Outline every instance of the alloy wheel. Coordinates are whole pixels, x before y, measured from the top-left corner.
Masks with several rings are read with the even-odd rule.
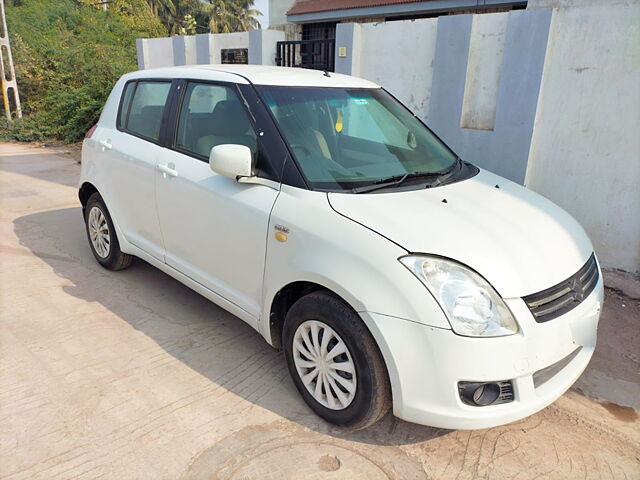
[[[91,208],[88,217],[88,227],[90,240],[96,253],[102,258],[108,257],[110,250],[111,243],[109,227],[106,218],[101,209],[96,206]]]

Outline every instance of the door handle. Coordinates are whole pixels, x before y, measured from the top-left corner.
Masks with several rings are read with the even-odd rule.
[[[104,149],[112,149],[112,144],[108,141],[110,140],[100,140],[99,143],[103,148]]]
[[[160,163],[157,167],[158,170],[163,173],[163,177],[167,175],[173,177],[177,177],[179,173],[175,170],[176,169],[170,168],[174,166],[173,164],[167,165],[160,165]]]

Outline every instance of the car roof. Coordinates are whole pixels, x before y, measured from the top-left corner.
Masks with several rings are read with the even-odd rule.
[[[347,75],[331,72],[301,68],[255,65],[223,65],[210,64],[206,65],[193,65],[143,70],[126,74],[127,79],[140,78],[191,78],[205,80],[225,81],[235,83],[251,83],[259,85],[300,86],[355,88],[379,88],[379,85],[364,79]]]

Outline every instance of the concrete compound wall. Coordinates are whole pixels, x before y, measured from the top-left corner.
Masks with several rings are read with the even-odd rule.
[[[370,24],[338,24],[336,47],[347,46],[347,57],[336,58],[336,71],[363,77],[382,85],[417,114],[463,158],[520,183],[524,182],[530,144],[551,16],[551,9],[532,11],[523,10],[492,14],[443,16],[438,18]]]
[[[551,11],[547,9],[535,11],[522,10],[495,14],[442,17],[439,27],[430,105],[427,120],[434,130],[462,157],[519,183],[524,181],[539,89],[544,61]]]
[[[583,0],[552,2],[533,1],[542,6],[554,6],[541,90],[539,98],[526,178],[526,186],[549,198],[570,212],[587,230],[604,265],[631,271],[640,271],[640,1],[595,1]]]
[[[426,112],[430,99],[437,30],[437,18],[411,21],[402,21],[383,23],[339,24],[338,29],[356,28],[356,45],[350,51],[359,50],[359,55],[352,68],[352,74],[372,80],[380,84],[397,97],[414,112]],[[395,39],[391,43],[388,39]]]
[[[284,32],[272,30],[255,30],[247,32],[240,32],[224,34],[201,34],[189,36],[180,36],[146,39],[137,39],[138,68],[142,69],[157,68],[181,65],[206,64],[221,64],[221,49],[248,48],[248,64],[275,65],[276,47],[276,42],[284,39]]]

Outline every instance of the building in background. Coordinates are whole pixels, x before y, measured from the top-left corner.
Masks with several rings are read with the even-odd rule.
[[[279,63],[284,66],[299,66],[333,71],[335,66],[335,51],[336,25],[340,23],[371,23],[430,18],[445,15],[471,13],[493,13],[526,8],[527,0],[295,0],[270,0],[269,6],[270,28],[284,31],[287,43],[280,48]]]
[[[528,0],[270,0],[269,7],[270,25],[275,28],[291,24],[300,25],[322,22],[334,23],[343,22],[375,22],[424,18],[460,13],[482,13],[499,12],[526,8]]]

